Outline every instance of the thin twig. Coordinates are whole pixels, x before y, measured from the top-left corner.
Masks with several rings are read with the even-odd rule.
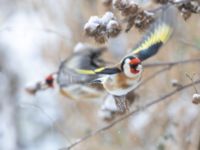
[[[100,134],[100,133],[109,129],[120,122],[137,113],[142,110],[140,109],[138,108],[125,115],[117,119],[108,125],[105,126],[90,133],[74,142],[74,143],[70,145],[66,148],[59,149],[62,150],[69,150],[83,142],[92,137],[98,134]],[[193,82],[176,89],[164,95],[159,98],[152,101],[143,106],[144,109],[143,110],[149,108],[149,107],[161,102],[172,96],[178,92],[182,91],[183,90],[192,86],[194,85],[192,84],[200,84],[200,80],[196,80],[198,81]]]
[[[185,45],[187,45],[196,49],[196,50],[200,50],[200,46],[197,46],[199,45],[192,43],[194,42],[190,42],[183,39],[181,39],[177,40]]]
[[[198,57],[197,59],[193,59],[185,60],[170,62],[160,62],[145,64],[143,66],[148,68],[153,67],[167,66],[163,68],[162,69],[155,72],[151,75],[142,81],[134,90],[138,89],[141,85],[145,84],[150,80],[161,73],[162,73],[170,69],[176,65],[190,63],[196,62],[200,62],[200,60]]]
[[[194,83],[193,77],[195,76],[192,77],[188,74],[186,72],[185,76],[186,74],[186,78],[187,77],[192,81],[190,82]],[[198,93],[198,91],[196,87],[195,86],[194,84],[193,87],[196,93]]]
[[[189,63],[200,62],[200,58],[196,58],[194,59],[182,60],[178,61],[166,62],[157,62],[153,63],[143,64],[143,65],[145,68],[152,67],[169,66],[172,66],[180,64],[185,64]]]
[[[134,91],[140,87],[140,86],[145,84],[156,76],[170,69],[171,69],[172,66],[168,66],[166,67],[165,67],[155,72],[151,75],[149,76],[140,83],[134,90]]]

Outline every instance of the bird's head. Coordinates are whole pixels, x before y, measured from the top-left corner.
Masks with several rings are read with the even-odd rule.
[[[25,89],[28,93],[33,95],[34,94],[35,94],[39,91],[45,90],[50,88],[54,88],[56,86],[57,82],[56,83],[57,73],[53,73],[49,75],[43,80],[35,83],[36,84],[28,85]]]
[[[56,78],[56,74],[52,74],[48,75],[45,79],[45,84],[46,84],[48,88],[54,88],[55,86]]]
[[[142,69],[142,67],[141,60],[135,56],[128,56],[124,58],[121,64],[121,69],[127,77],[132,78],[138,76],[140,73],[141,75]]]

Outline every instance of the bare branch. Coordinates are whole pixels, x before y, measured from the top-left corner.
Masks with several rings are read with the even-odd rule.
[[[134,90],[138,89],[141,85],[145,84],[152,79],[158,75],[170,69],[171,69],[172,66],[169,66],[165,67],[155,72],[151,75],[142,81]]]
[[[192,78],[195,76],[192,76],[192,77],[188,74],[186,72],[185,76],[186,74],[186,78],[187,76],[189,80],[190,79],[192,83],[194,83],[194,79]],[[196,87],[195,86],[194,84],[193,87],[196,93],[198,93],[198,91]]]
[[[66,148],[59,149],[62,150],[69,150],[81,143],[94,136],[101,133],[101,132],[105,131],[109,129],[118,123],[139,112],[142,110],[138,108],[134,110],[133,110],[129,113],[123,116],[118,119],[117,119],[108,125],[105,126],[90,133],[74,142],[74,143],[70,145]],[[162,96],[161,97],[150,102],[143,106],[145,107],[142,108],[146,109],[150,107],[163,101],[172,96],[178,92],[183,91],[183,90],[188,88],[192,86],[194,85],[192,84],[200,84],[200,80],[195,81],[194,83],[190,83],[185,85],[170,92]]]
[[[190,46],[196,49],[196,50],[200,50],[200,46],[198,46],[198,45],[193,43],[193,42],[182,39],[179,39],[178,42],[182,43],[182,44]]]
[[[159,62],[144,64],[143,66],[147,68],[149,67],[153,67],[168,66],[172,66],[180,64],[185,64],[189,63],[200,62],[200,58],[196,58],[194,59],[182,60],[178,61],[166,62]]]

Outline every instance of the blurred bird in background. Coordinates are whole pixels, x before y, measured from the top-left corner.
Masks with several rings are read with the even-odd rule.
[[[127,104],[126,97],[127,93],[128,93],[136,88],[140,82],[142,75],[143,68],[142,66],[142,62],[156,54],[158,52],[162,45],[166,43],[172,34],[173,28],[173,22],[174,20],[170,8],[165,8],[169,10],[162,11],[160,16],[152,25],[139,43],[133,48],[131,52],[124,57],[119,64],[114,65],[111,67],[105,67],[99,68],[92,70],[76,69],[76,72],[82,75],[95,75],[93,76],[99,75],[96,79],[91,81],[91,83],[99,84],[103,85],[104,89],[114,97],[117,106],[121,112],[128,110],[128,106]]]
[[[102,86],[97,85],[85,84],[92,80],[96,79],[99,75],[86,75],[78,74],[75,70],[75,68],[88,69],[95,69],[106,65],[106,62],[100,58],[102,54],[102,53],[106,51],[106,47],[94,48],[89,45],[81,43],[79,43],[75,46],[73,54],[63,61],[61,63],[59,67],[58,71],[50,74],[42,81],[40,81],[33,85],[29,86],[27,86],[26,91],[31,94],[35,94],[39,91],[45,90],[48,89],[58,89],[62,95],[63,95],[71,99],[77,100],[78,99],[87,99],[96,98],[104,94]]]

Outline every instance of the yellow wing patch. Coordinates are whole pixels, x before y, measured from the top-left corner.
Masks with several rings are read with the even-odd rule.
[[[94,75],[98,73],[99,72],[103,71],[105,68],[103,67],[99,68],[98,68],[94,70],[80,69],[75,69],[76,72],[80,74],[90,75]]]
[[[150,35],[138,48],[134,49],[133,54],[135,54],[143,50],[147,49],[154,44],[158,43],[159,42],[165,43],[169,38],[172,32],[172,28],[168,25],[164,23],[162,24],[160,24]]]

